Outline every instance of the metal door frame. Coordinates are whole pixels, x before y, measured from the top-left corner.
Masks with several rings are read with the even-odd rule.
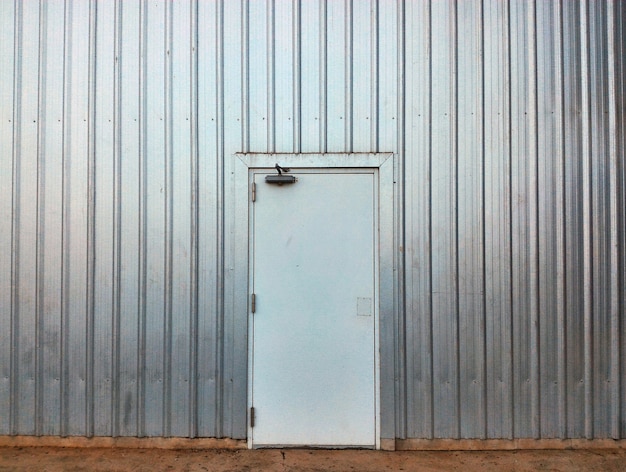
[[[378,261],[374,262],[378,269],[378,346],[376,372],[376,448],[380,448],[381,431],[395,431],[394,401],[395,393],[394,367],[395,363],[394,288],[395,284],[394,261],[394,164],[393,153],[345,153],[321,154],[317,153],[283,154],[239,153],[235,155],[233,172],[234,204],[231,230],[233,235],[232,264],[228,264],[232,277],[233,315],[236,320],[245,320],[247,337],[240,345],[247,348],[247,414],[250,410],[252,395],[251,343],[252,339],[251,325],[248,321],[250,314],[249,297],[250,269],[250,222],[252,169],[271,171],[277,162],[283,167],[313,169],[346,169],[373,168],[378,170]],[[252,447],[250,422],[248,414],[247,429],[248,447]]]

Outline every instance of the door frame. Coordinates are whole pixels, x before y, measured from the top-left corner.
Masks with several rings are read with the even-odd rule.
[[[247,339],[240,344],[247,347],[247,404],[246,415],[248,447],[252,447],[252,432],[249,415],[252,398],[252,323],[248,323],[250,312],[250,245],[251,231],[250,220],[252,177],[250,170],[271,171],[278,162],[282,167],[313,169],[347,169],[371,168],[378,169],[378,258],[374,265],[378,268],[378,347],[376,371],[377,388],[376,397],[376,448],[381,448],[381,432],[388,431],[387,435],[391,440],[395,432],[395,382],[394,375],[396,359],[395,351],[394,300],[395,281],[394,260],[394,153],[311,153],[289,154],[239,153],[235,155],[233,170],[234,204],[231,231],[233,235],[233,259],[228,270],[232,271],[233,306],[235,319],[246,320]]]

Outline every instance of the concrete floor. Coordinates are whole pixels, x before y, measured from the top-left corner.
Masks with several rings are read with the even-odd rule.
[[[0,447],[0,471],[115,471],[119,472],[136,471],[270,471],[274,472],[293,471],[313,472],[328,471],[463,471],[626,471],[626,449],[602,450],[450,451],[399,451],[393,452],[354,450],[301,450],[297,449],[249,450],[173,450],[151,449],[96,448],[9,447]]]

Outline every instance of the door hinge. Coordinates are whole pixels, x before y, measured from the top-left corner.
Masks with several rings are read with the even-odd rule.
[[[251,296],[251,312],[254,313],[255,313],[256,309],[256,295],[253,293]]]
[[[256,184],[253,182],[251,186],[251,198],[252,202],[255,202],[256,200]]]
[[[250,409],[250,427],[253,428],[255,427],[255,409],[256,408],[252,407]]]

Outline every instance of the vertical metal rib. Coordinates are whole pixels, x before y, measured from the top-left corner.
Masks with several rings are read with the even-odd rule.
[[[43,404],[44,334],[45,330],[44,323],[44,252],[45,210],[45,120],[46,98],[46,70],[47,50],[46,43],[47,3],[39,3],[39,47],[38,80],[38,114],[37,145],[37,180],[36,197],[37,201],[36,242],[36,305],[35,360],[35,408],[34,412],[35,426],[35,435],[41,435],[43,428]]]
[[[481,117],[482,123],[480,129],[481,134],[480,138],[481,142],[481,171],[483,175],[481,181],[481,190],[480,215],[482,223],[480,230],[480,236],[482,240],[483,248],[481,252],[481,307],[482,309],[480,314],[481,318],[483,342],[482,351],[482,365],[483,397],[482,401],[483,411],[484,437],[487,437],[488,431],[488,391],[486,379],[487,371],[488,348],[486,340],[487,302],[486,304],[487,283],[486,270],[486,253],[485,249],[486,233],[485,214],[486,216],[486,203],[485,199],[486,191],[486,180],[484,176],[486,155],[485,142],[486,135],[485,116],[485,88],[486,62],[483,53],[480,65],[480,86],[482,91],[481,96]],[[484,1],[480,0],[480,50],[484,52],[485,44],[485,14]]]
[[[223,207],[225,194],[224,185],[225,133],[225,103],[224,96],[225,92],[224,71],[224,42],[225,38],[224,23],[224,0],[219,0],[218,6],[217,25],[217,67],[217,137],[216,174],[217,198],[215,203],[216,207],[216,252],[215,269],[217,284],[216,296],[214,309],[215,315],[215,333],[216,339],[214,355],[216,366],[215,437],[223,437],[224,427],[224,378],[223,374],[224,362],[224,341],[223,337],[224,315],[224,296],[225,256],[224,252],[225,224]],[[248,150],[248,140],[246,136],[248,125],[248,109],[246,100],[248,96],[248,68],[247,53],[243,53],[242,57],[243,65],[242,69],[243,75],[242,81],[243,89],[243,144],[244,153]],[[244,44],[248,45],[248,11],[246,6],[243,15],[243,25]],[[243,49],[247,51],[247,46]]]
[[[163,416],[163,434],[166,438],[171,435],[172,411],[172,338],[173,308],[172,304],[173,290],[173,175],[173,100],[172,37],[173,5],[168,2],[165,9],[165,28],[164,49],[166,54],[165,61],[165,161],[165,226],[164,230],[165,248],[165,258],[164,325],[163,329],[164,345],[163,369],[164,373]]]
[[[62,258],[61,321],[61,425],[60,432],[61,436],[67,436],[70,418],[69,391],[69,377],[70,373],[69,356],[70,339],[69,322],[69,315],[70,297],[69,290],[70,280],[69,267],[70,263],[69,259],[71,248],[69,243],[70,221],[70,182],[71,132],[70,126],[71,120],[71,92],[72,38],[72,1],[66,0],[65,4],[64,27],[64,62],[63,95],[63,136],[62,205]]]
[[[555,22],[557,27],[555,50],[555,80],[556,86],[555,109],[558,114],[555,135],[556,140],[555,149],[555,178],[556,194],[555,198],[556,254],[556,290],[557,342],[556,351],[558,358],[557,362],[558,400],[558,433],[560,437],[567,437],[567,399],[566,390],[567,386],[566,371],[566,312],[565,279],[566,275],[565,246],[565,146],[564,72],[563,17],[562,4],[555,2],[554,7]]]
[[[139,6],[139,82],[138,87],[139,95],[138,99],[139,105],[139,141],[138,146],[139,174],[138,223],[138,298],[137,302],[138,320],[137,331],[138,335],[137,346],[137,435],[142,438],[146,433],[146,405],[145,401],[146,381],[146,311],[147,289],[147,163],[147,119],[146,115],[147,103],[147,12],[147,0],[142,0]]]
[[[429,387],[430,413],[429,423],[430,429],[430,438],[434,438],[435,432],[435,407],[434,370],[433,347],[434,341],[433,336],[434,332],[433,327],[434,318],[433,311],[433,264],[432,249],[433,236],[432,229],[433,225],[432,204],[430,197],[432,193],[433,182],[432,161],[432,150],[433,146],[432,129],[433,101],[432,94],[429,94],[428,105],[428,116],[429,118],[427,138],[428,142],[427,164],[427,176],[428,188],[425,194],[429,196],[428,202],[427,217],[428,223],[425,229],[428,235],[428,276],[429,284],[428,315],[428,327],[429,331],[428,335],[430,342],[429,348],[430,354],[429,373],[430,383]],[[428,32],[428,85],[426,90],[432,90],[433,76],[433,56],[432,52],[433,34],[432,0],[428,0],[427,24]]]
[[[190,356],[189,409],[190,414],[189,423],[189,435],[192,439],[198,436],[198,365],[199,287],[199,200],[200,196],[199,165],[198,81],[198,23],[199,11],[198,0],[193,0],[192,5],[190,22],[191,28],[190,32],[192,49],[191,56],[191,76],[190,105],[191,114],[190,118],[191,124],[190,146],[191,158],[191,246],[190,269],[191,273],[190,288]]]
[[[460,371],[460,343],[459,320],[459,215],[458,210],[459,206],[458,197],[459,187],[458,170],[459,166],[458,143],[458,15],[457,2],[453,2],[451,6],[451,45],[453,49],[451,56],[452,61],[450,66],[452,78],[451,82],[453,102],[450,112],[454,115],[451,118],[451,134],[452,138],[451,155],[452,162],[450,179],[454,182],[451,190],[450,201],[453,205],[451,219],[453,237],[451,242],[453,254],[452,271],[452,278],[454,282],[452,306],[455,313],[455,328],[454,332],[455,354],[456,409],[457,415],[455,427],[455,436],[460,438],[461,430],[461,405],[460,382],[461,378]]]
[[[86,410],[85,414],[86,420],[86,436],[90,437],[94,435],[94,325],[95,301],[95,261],[96,257],[95,244],[96,233],[95,220],[95,174],[96,158],[95,154],[96,126],[96,60],[97,54],[96,45],[97,5],[96,0],[90,0],[89,13],[89,43],[88,102],[89,106],[88,117],[88,178],[87,189],[88,193],[87,216],[87,258],[86,317],[87,340],[86,361]]]
[[[111,428],[113,438],[120,435],[120,376],[121,296],[121,176],[121,142],[122,126],[121,93],[122,73],[121,69],[122,61],[121,53],[122,37],[122,0],[116,0],[115,7],[114,55],[115,59],[114,72],[114,97],[113,114],[114,118],[113,135],[113,221],[112,230],[113,234],[112,277],[113,284],[112,295],[112,380],[112,391]]]
[[[396,124],[397,128],[396,132],[397,140],[396,151],[400,157],[399,168],[399,181],[403,182],[397,197],[399,210],[396,214],[404,215],[407,207],[406,190],[406,174],[405,170],[406,160],[405,114],[406,92],[406,51],[405,47],[406,37],[406,15],[404,2],[398,2],[397,16],[396,21],[398,34],[396,48],[397,71]],[[402,319],[399,325],[399,330],[396,373],[400,381],[397,385],[396,426],[396,436],[400,438],[407,438],[409,421],[408,414],[408,384],[409,374],[407,370],[407,321],[406,278],[404,277],[398,281],[397,293],[398,297],[398,317]],[[405,248],[407,240],[405,218],[401,217],[400,222],[396,226],[398,246]],[[405,273],[406,259],[398,256],[398,269],[400,273]],[[395,248],[394,254],[398,254],[400,248]]]

